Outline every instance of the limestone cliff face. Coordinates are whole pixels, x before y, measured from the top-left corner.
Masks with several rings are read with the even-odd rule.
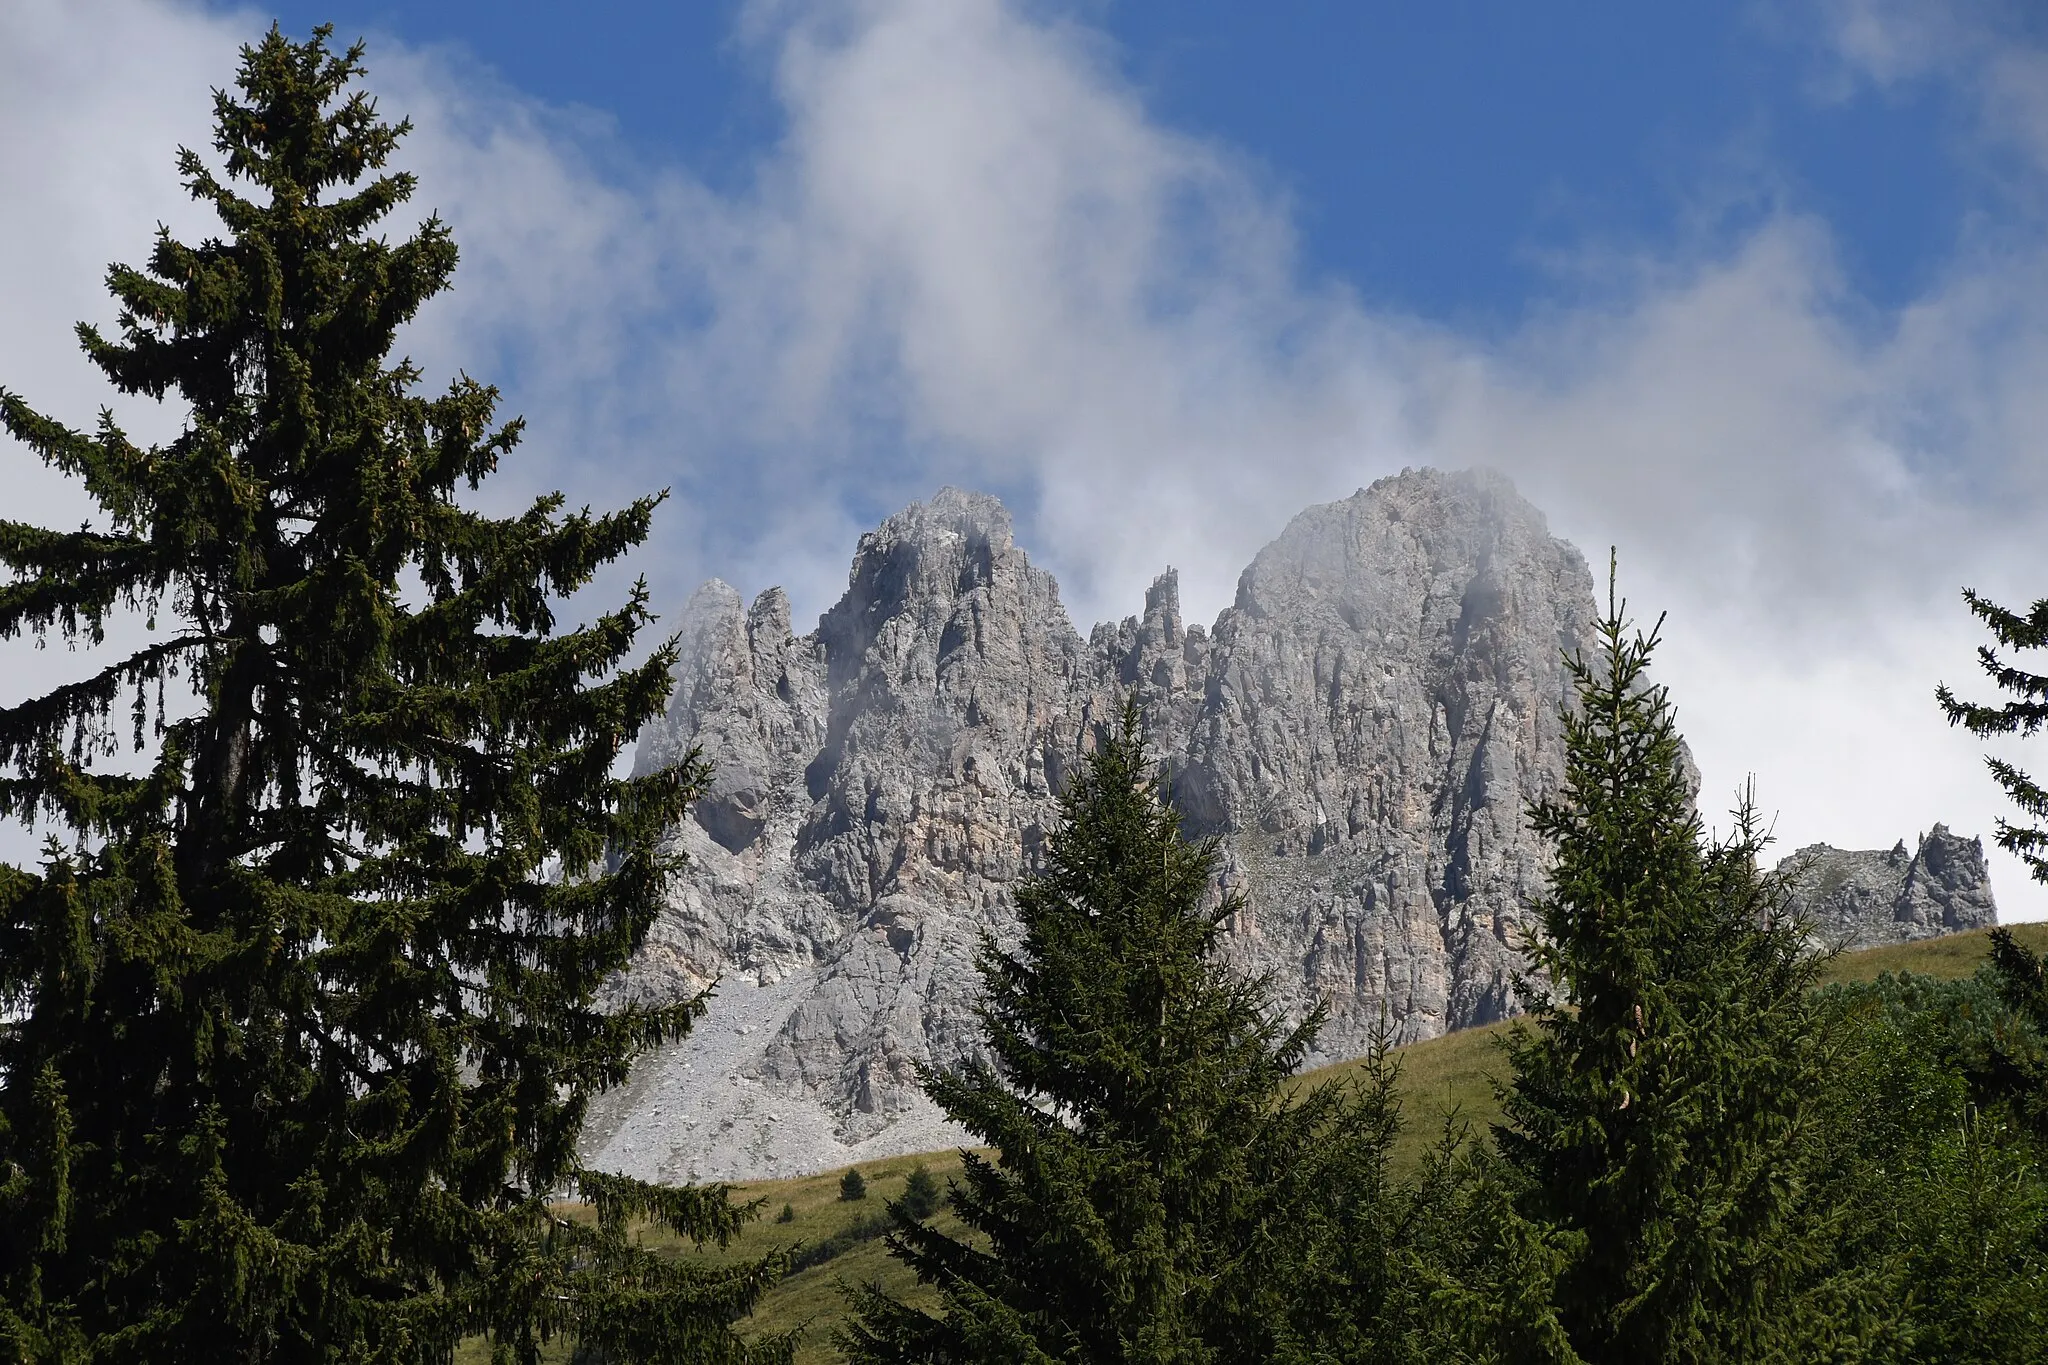
[[[1326,1056],[1354,1055],[1381,1024],[1408,1041],[1506,1013],[1524,905],[1540,888],[1543,854],[1525,826],[1526,804],[1561,780],[1562,653],[1588,643],[1596,609],[1587,565],[1499,475],[1421,470],[1303,513],[1244,571],[1234,603],[1209,630],[1183,622],[1171,570],[1148,591],[1143,614],[1078,635],[1051,579],[1015,545],[1007,512],[994,499],[947,489],[861,539],[845,595],[807,636],[793,635],[786,598],[772,589],[748,608],[720,582],[698,591],[684,615],[685,655],[669,717],[644,738],[638,762],[653,767],[698,746],[717,772],[711,791],[676,836],[692,862],[667,915],[619,992],[663,998],[721,981],[711,1014],[687,1042],[647,1062],[594,1116],[591,1157],[600,1164],[671,1180],[775,1175],[955,1140],[915,1087],[916,1062],[958,1060],[975,1048],[973,959],[982,935],[1011,932],[1010,888],[1035,864],[1059,788],[1123,693],[1136,691],[1166,780],[1192,831],[1222,838],[1225,883],[1248,897],[1226,945],[1241,966],[1268,973],[1289,1012],[1327,1005]]]
[[[1195,828],[1225,836],[1251,905],[1234,946],[1246,965],[1269,971],[1298,1008],[1322,1001],[1331,1011],[1322,1046],[1333,1056],[1360,1053],[1383,1020],[1403,1042],[1498,1018],[1512,1007],[1510,979],[1522,908],[1540,889],[1542,852],[1525,825],[1529,799],[1554,790],[1563,772],[1560,708],[1570,691],[1563,656],[1588,644],[1595,616],[1591,577],[1578,551],[1549,535],[1542,517],[1500,477],[1422,472],[1384,481],[1346,501],[1307,510],[1254,560],[1212,634],[1203,704],[1190,732],[1173,793]]]
[[[1793,909],[1810,923],[1815,935],[1829,947],[1862,948],[1895,944],[1997,924],[1996,909],[1980,839],[1959,837],[1937,823],[1910,854],[1903,839],[1890,850],[1846,851],[1818,843],[1798,851],[1779,864],[1793,891]]]

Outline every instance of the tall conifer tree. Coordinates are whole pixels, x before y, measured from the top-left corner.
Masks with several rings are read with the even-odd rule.
[[[1951,724],[1960,725],[1979,737],[2037,734],[2048,721],[2048,676],[2033,673],[1990,646],[1979,646],[1979,667],[2012,700],[1993,706],[1962,701],[1944,684],[1937,686],[1937,698]],[[1996,835],[1997,844],[2020,857],[2036,880],[2048,882],[2048,793],[2022,769],[1997,757],[1986,757],[1987,766],[2025,820],[2019,824],[2000,818]],[[2007,651],[2048,649],[2048,599],[2035,602],[2025,616],[2003,607],[1968,588],[1962,593],[1971,611],[1989,628],[1999,647]]]
[[[1995,706],[1962,701],[1944,684],[1937,686],[1937,699],[1952,725],[1960,725],[1981,738],[2008,735],[2033,737],[2048,723],[2048,677],[2021,667],[2012,652],[2048,650],[2048,599],[2037,600],[2023,616],[1971,590],[1962,593],[1971,611],[1989,628],[1999,648],[1979,646],[1980,669],[2012,699]],[[1992,972],[2009,1007],[2040,1031],[2031,1038],[2018,1032],[1993,1047],[1991,1061],[1977,1079],[1991,1094],[2010,1104],[2048,1152],[2048,1057],[2039,1040],[2048,1037],[2048,980],[2041,961],[2004,930],[1995,930]],[[2021,858],[2036,881],[2048,882],[2048,792],[2024,770],[2003,759],[1987,755],[1986,765],[2025,820],[1998,819],[1996,843]]]
[[[580,1169],[575,1146],[589,1096],[621,1081],[638,1049],[685,1033],[698,1005],[599,1012],[593,994],[644,937],[673,868],[659,841],[702,783],[699,765],[615,781],[612,763],[665,698],[673,648],[628,662],[648,615],[644,585],[588,626],[558,631],[554,602],[646,537],[657,497],[596,517],[549,495],[515,518],[486,518],[459,503],[516,445],[520,424],[494,425],[495,391],[462,377],[437,399],[417,396],[418,369],[387,360],[395,331],[450,282],[457,249],[438,218],[395,246],[370,234],[415,188],[382,168],[402,136],[358,90],[360,46],[334,55],[324,27],[301,45],[271,29],[214,104],[224,177],[181,150],[185,184],[220,216],[224,235],[188,246],[161,230],[146,269],[111,268],[119,337],[80,326],[83,349],[120,392],[190,405],[183,432],[163,447],[136,446],[104,412],[93,432],[73,431],[0,391],[5,429],[91,495],[100,520],[73,532],[0,522],[0,632],[102,644],[121,613],[148,619],[151,637],[80,680],[0,712],[0,810],[54,827],[39,869],[0,872],[0,1357],[38,1361],[444,1361],[460,1335],[489,1330],[505,1360],[533,1360],[542,1338],[567,1334],[615,1359],[786,1359],[786,1343],[750,1351],[731,1333],[775,1268],[697,1271],[638,1250],[628,1224],[649,1217],[695,1238],[727,1238],[746,1215],[719,1190],[659,1190]],[[595,1220],[560,1217],[548,1201],[566,1189],[594,1204]],[[104,765],[126,740],[147,757],[137,776]]]
[[[1398,1359],[1422,1314],[1424,1294],[1403,1298],[1386,1273],[1402,1235],[1374,1222],[1396,1121],[1387,1084],[1355,1098],[1341,1085],[1292,1101],[1281,1090],[1311,1045],[1319,1018],[1285,1029],[1274,1019],[1264,982],[1239,977],[1214,956],[1223,921],[1243,907],[1235,897],[1212,898],[1215,847],[1186,841],[1152,781],[1133,704],[1060,797],[1060,824],[1047,841],[1044,870],[1018,888],[1022,941],[1013,952],[984,944],[981,1020],[993,1063],[924,1074],[927,1093],[996,1154],[968,1153],[952,1207],[977,1236],[961,1240],[898,1211],[890,1249],[942,1295],[935,1314],[865,1289],[844,1343],[858,1362],[1243,1362]]]
[[[1513,1073],[1496,1136],[1530,1218],[1570,1236],[1579,1247],[1558,1283],[1557,1311],[1578,1354],[1591,1363],[1784,1359],[1787,1341],[1826,1337],[1825,1311],[1801,1325],[1804,1296],[1826,1278],[1825,1229],[1794,1215],[1809,1095],[1816,1092],[1824,1051],[1809,993],[1817,967],[1795,928],[1781,921],[1775,886],[1756,869],[1763,841],[1746,801],[1728,843],[1710,843],[1696,814],[1668,694],[1647,679],[1657,633],[1632,635],[1611,585],[1597,659],[1570,659],[1579,704],[1566,712],[1567,782],[1558,797],[1533,806],[1532,825],[1556,850],[1550,893],[1537,906],[1541,935],[1530,954],[1541,981],[1528,983],[1534,1028],[1518,1027],[1507,1046]]]

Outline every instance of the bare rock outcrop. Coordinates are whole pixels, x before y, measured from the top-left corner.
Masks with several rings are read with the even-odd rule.
[[[616,990],[661,999],[720,981],[711,1014],[687,1042],[647,1060],[593,1115],[589,1155],[596,1164],[670,1180],[779,1175],[956,1140],[915,1087],[915,1063],[957,1061],[976,1048],[973,959],[983,935],[1012,932],[1011,888],[1034,864],[1054,812],[1053,796],[1125,692],[1137,694],[1164,777],[1191,831],[1222,839],[1225,883],[1248,898],[1226,941],[1234,961],[1270,975],[1285,1009],[1329,1008],[1325,1055],[1355,1055],[1381,1026],[1410,1041],[1508,1013],[1523,907],[1539,889],[1544,861],[1523,812],[1562,778],[1559,711],[1569,689],[1562,654],[1588,643],[1596,611],[1587,564],[1500,475],[1415,470],[1301,514],[1243,573],[1234,603],[1210,629],[1183,622],[1170,569],[1147,592],[1143,613],[1079,636],[1052,580],[1014,544],[1009,516],[993,498],[947,489],[861,539],[845,595],[806,636],[792,634],[786,598],[770,589],[749,608],[723,583],[702,588],[684,613],[685,654],[669,716],[643,739],[638,764],[655,767],[698,746],[717,773],[710,792],[676,836],[691,864],[648,948]]]
[[[1794,911],[1811,925],[1813,934],[1829,947],[1862,948],[1895,944],[1996,925],[1996,909],[1981,841],[1959,837],[1937,822],[1910,853],[1903,839],[1890,850],[1848,851],[1817,843],[1797,851],[1778,865],[1791,884]]]

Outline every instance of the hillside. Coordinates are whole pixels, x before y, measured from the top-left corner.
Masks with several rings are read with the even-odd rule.
[[[882,1209],[886,1201],[900,1196],[911,1169],[922,1161],[943,1184],[961,1168],[957,1150],[860,1163],[869,1196],[860,1204],[839,1201],[840,1170],[791,1179],[747,1183],[736,1187],[739,1198],[761,1201],[764,1213],[728,1251],[686,1252],[713,1260],[758,1256],[771,1248],[814,1245]],[[1409,1125],[1396,1155],[1397,1165],[1412,1166],[1452,1117],[1482,1132],[1498,1113],[1491,1084],[1501,1065],[1496,1043],[1508,1024],[1494,1023],[1399,1048],[1400,1088]],[[754,1319],[763,1333],[806,1327],[799,1365],[824,1365],[839,1358],[828,1339],[841,1311],[840,1283],[877,1281],[914,1300],[921,1292],[878,1240],[869,1240],[826,1262],[792,1274],[768,1296]],[[1824,978],[1830,982],[1869,981],[1886,972],[1916,972],[1948,980],[1971,975],[1988,956],[1988,929],[1842,954],[1829,964]],[[1298,1084],[1319,1085],[1342,1080],[1358,1071],[1359,1062],[1344,1062],[1303,1074]],[[2010,926],[2022,944],[2048,954],[2048,923]],[[940,1212],[937,1223],[958,1230],[949,1210]],[[792,1212],[790,1223],[775,1221],[786,1204]]]
[[[1839,955],[1828,967],[1825,978],[1828,982],[1857,982],[1874,980],[1886,972],[1914,972],[1946,980],[1970,976],[1989,958],[1989,928],[1911,943],[1890,945]],[[2036,953],[2048,953],[2048,923],[2020,923],[2006,926],[2020,943]]]

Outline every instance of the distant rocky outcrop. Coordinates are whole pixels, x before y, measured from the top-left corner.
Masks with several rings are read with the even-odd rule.
[[[1810,923],[1814,936],[1830,947],[1861,948],[1889,945],[1995,925],[1996,909],[1981,842],[1952,834],[1945,825],[1935,824],[1911,853],[1902,839],[1891,850],[1847,851],[1819,843],[1796,851],[1778,866],[1790,883],[1793,911]]]
[[[772,588],[748,606],[722,582],[700,589],[683,614],[684,655],[669,716],[644,737],[637,764],[646,771],[699,746],[717,777],[677,837],[691,865],[619,997],[670,998],[721,981],[711,1014],[686,1043],[648,1060],[593,1115],[591,1156],[597,1163],[665,1179],[762,1176],[953,1141],[916,1086],[915,1064],[958,1060],[976,1049],[974,957],[983,934],[1012,931],[1011,887],[1034,865],[1054,812],[1053,796],[1126,691],[1137,693],[1165,779],[1192,832],[1222,839],[1225,886],[1246,894],[1226,949],[1243,968],[1267,973],[1290,1013],[1327,1006],[1326,1056],[1355,1055],[1382,1025],[1405,1042],[1510,1013],[1518,927],[1545,865],[1524,808],[1561,779],[1562,654],[1586,643],[1596,614],[1587,564],[1500,475],[1416,470],[1302,513],[1243,572],[1235,601],[1209,630],[1183,621],[1170,569],[1147,592],[1143,614],[1078,635],[1049,576],[1014,543],[1009,515],[993,498],[949,489],[894,516],[859,543],[845,595],[807,636],[793,635],[786,596]]]

